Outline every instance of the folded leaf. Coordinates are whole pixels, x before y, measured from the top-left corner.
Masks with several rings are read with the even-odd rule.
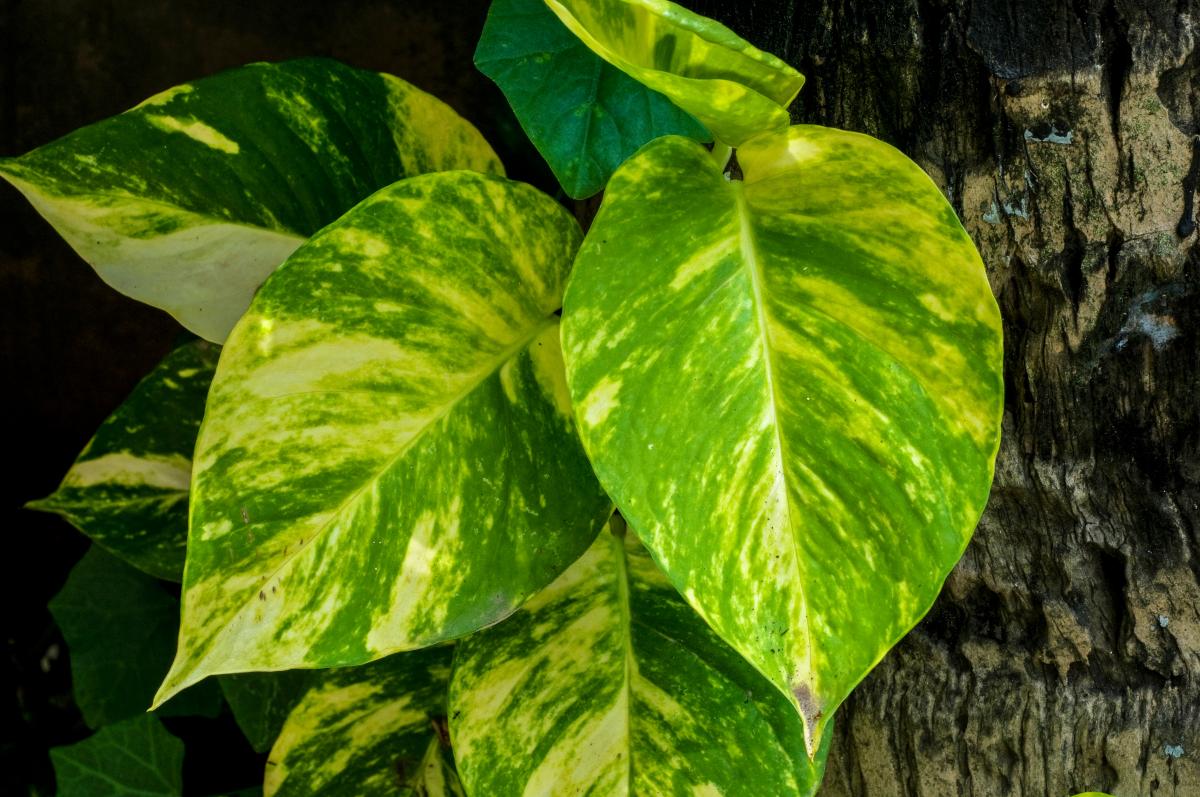
[[[437,99],[392,76],[354,69],[328,59],[305,59],[275,64],[257,63],[166,90],[125,113],[81,129],[16,159],[0,159],[0,175],[14,185],[108,284],[131,297],[166,310],[198,335],[221,343],[267,275],[305,239],[372,192],[401,178],[436,170],[465,169],[503,173],[495,154],[474,128]]]
[[[26,507],[59,514],[100,545],[151,576],[181,582],[185,556],[191,460],[219,350],[207,341],[194,341],[175,349],[140,383],[122,405],[102,424],[53,494]]]
[[[820,783],[827,743],[815,764],[804,753],[804,728],[788,700],[706,626],[682,599],[636,540],[603,533],[581,559],[510,618],[459,643],[450,693],[451,734],[463,783],[472,795],[644,795],[711,794],[812,795]]]
[[[445,647],[391,656],[367,666],[315,672],[313,685],[290,714],[268,758],[264,783],[265,797],[323,795],[327,797],[356,797],[360,795],[389,794],[417,797],[463,797],[444,736],[447,685],[452,648]]]
[[[101,795],[152,797],[178,797],[183,793],[182,776],[184,745],[179,739],[167,732],[156,717],[145,714],[102,729],[87,739],[72,745],[52,748],[50,754],[56,776],[58,797],[97,797]]]
[[[142,715],[171,663],[179,627],[179,601],[167,592],[157,580],[136,570],[94,545],[72,569],[63,587],[47,605],[68,645],[74,698],[88,726],[97,728]],[[162,706],[157,713],[162,716],[181,715],[218,716],[223,699],[215,684],[197,684]]]
[[[674,583],[713,628],[793,700],[805,718],[810,752],[833,710],[894,643],[924,615],[970,538],[988,495],[999,437],[1002,397],[1000,318],[979,257],[948,203],[919,167],[891,147],[863,135],[802,125],[737,151],[746,182],[727,180],[703,146],[674,137],[649,144],[616,173],[575,265],[563,312],[563,346],[581,435],[602,483]]]
[[[179,654],[158,699],[213,673],[351,665],[461,636],[502,618],[555,577],[589,545],[610,510],[574,432],[558,340],[557,308],[580,233],[564,208],[528,186],[470,172],[446,172],[408,179],[374,195],[299,249],[265,284],[224,348],[197,446]]]
[[[595,55],[559,21],[542,0],[493,0],[475,55],[475,65],[502,89],[527,135],[550,166],[565,192],[573,198],[584,198],[599,192],[617,167],[645,143],[662,135],[677,134],[706,142],[712,138],[702,126],[663,95],[649,89]]]
[[[765,131],[781,129],[789,124],[788,107],[804,83],[803,76],[778,58],[757,49],[724,26],[666,0],[544,0],[568,28],[598,55],[656,92],[660,92],[704,124],[720,142],[734,147]]]

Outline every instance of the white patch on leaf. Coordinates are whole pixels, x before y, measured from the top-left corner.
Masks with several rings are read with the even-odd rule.
[[[101,484],[115,484],[125,486],[142,486],[185,491],[189,489],[191,473],[191,461],[180,455],[157,456],[153,455],[136,455],[126,452],[118,452],[104,455],[95,459],[79,462],[71,468],[64,480],[64,486],[85,487]]]
[[[240,146],[214,128],[192,117],[180,117],[152,114],[146,114],[144,118],[152,125],[164,131],[182,133],[190,138],[211,148],[229,154],[239,154]]]

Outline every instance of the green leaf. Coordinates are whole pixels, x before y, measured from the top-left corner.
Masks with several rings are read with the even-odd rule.
[[[222,676],[218,681],[238,725],[256,752],[268,752],[274,743],[288,715],[311,685],[315,671],[307,670],[286,670],[277,672],[261,673],[248,673]]]
[[[577,224],[560,205],[526,185],[464,171],[412,177],[376,194],[300,248],[265,284],[224,348],[197,446],[180,652],[158,699],[210,674],[351,665],[454,638],[505,617],[583,553],[611,510],[574,433],[555,316],[579,236]]]
[[[222,342],[266,276],[309,236],[374,191],[398,179],[431,171],[463,168],[502,173],[500,162],[478,132],[445,104],[393,76],[354,69],[328,59],[305,59],[275,64],[258,63],[166,90],[125,113],[76,131],[19,158],[0,160],[0,171],[110,285],[129,296],[168,311],[185,326],[208,340]]]
[[[820,783],[828,739],[815,764],[804,753],[804,726],[787,700],[706,626],[682,599],[631,534],[624,543],[616,534],[602,534],[582,558],[508,620],[460,642],[450,691],[451,729],[461,776],[469,793],[499,797],[527,794],[722,794],[811,795]]]
[[[97,546],[92,546],[71,572],[63,589],[49,602],[49,608],[68,645],[75,699],[88,726],[95,728],[144,714],[173,657],[179,622],[179,603],[154,579],[134,569]],[[221,693],[210,683],[185,692],[159,709],[162,715],[192,715],[217,716],[221,707]]]
[[[558,20],[542,0],[493,0],[475,55],[475,65],[502,89],[527,135],[550,166],[565,192],[573,198],[583,199],[600,191],[616,168],[646,142],[663,135],[676,134],[707,142],[712,138],[698,122],[659,93],[650,90],[594,54]]]
[[[101,426],[70,469],[56,492],[46,498],[28,503],[27,507],[59,514],[101,546],[149,574],[172,581],[182,581],[187,531],[187,504],[192,454],[219,351],[213,344],[197,340],[173,350],[134,390],[130,396]]]
[[[266,797],[305,796],[319,794],[329,797],[387,794],[439,797],[463,794],[444,742],[446,692],[452,648],[444,647],[392,656],[366,666],[315,673],[315,683],[290,714],[268,758],[264,787]]]
[[[706,126],[719,142],[736,147],[762,132],[785,128],[790,120],[786,110],[804,83],[803,75],[779,59],[757,49],[724,26],[665,0],[545,0],[546,5],[596,54],[656,92],[663,94]]]
[[[50,754],[57,780],[59,797],[177,797],[182,794],[182,769],[184,746],[181,741],[166,731],[155,716],[143,714],[119,724],[104,728],[85,740],[69,746],[51,748]]]
[[[925,614],[969,539],[987,498],[999,439],[1002,398],[1001,322],[980,258],[948,203],[925,174],[897,150],[865,135],[801,125],[737,151],[746,181],[729,181],[705,148],[681,138],[659,139],[617,171],[575,265],[563,312],[563,346],[579,429],[601,482],[681,592],[714,629],[794,701],[805,718],[810,752],[832,712],[893,644]]]

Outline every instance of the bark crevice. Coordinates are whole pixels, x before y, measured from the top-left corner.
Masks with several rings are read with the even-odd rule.
[[[877,667],[840,712],[824,795],[1062,796],[1093,789],[1120,795],[1200,796],[1200,294],[1193,200],[1200,164],[1200,56],[1195,49],[1197,6],[1159,0],[742,0],[700,0],[691,4],[799,67],[809,80],[792,112],[796,120],[868,132],[898,146],[935,177],[980,248],[1005,321],[1005,418],[995,486],[975,538],[929,616]]]

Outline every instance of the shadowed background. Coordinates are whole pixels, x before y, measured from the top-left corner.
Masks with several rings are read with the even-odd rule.
[[[839,714],[825,797],[1031,797],[1100,789],[1121,795],[1200,796],[1200,278],[1193,207],[1200,162],[1200,59],[1195,46],[1200,7],[1192,0],[697,0],[690,4],[799,68],[808,78],[793,118],[871,133],[903,149],[935,178],[978,243],[1006,323],[1006,416],[995,487],[978,533],[932,612],[866,680]],[[50,493],[92,431],[169,348],[179,329],[171,318],[112,292],[8,187],[0,187],[0,352],[5,406],[0,423],[9,469],[3,484],[4,675],[0,793],[25,793],[33,782],[46,794],[52,782],[46,749],[87,735],[71,700],[65,650],[45,607],[87,542],[57,518],[19,510],[21,502]],[[121,3],[97,0],[0,0],[0,155],[14,155],[129,107],[163,88],[250,61],[320,54],[399,75],[442,98],[482,129],[515,177],[553,191],[548,172],[525,144],[497,90],[470,65],[487,2],[213,2]],[[262,762],[247,749],[233,757],[220,743],[237,729],[224,720],[167,723],[189,743],[184,775],[204,794],[248,782]]]
[[[88,545],[86,538],[58,517],[19,509],[24,502],[51,493],[95,428],[172,346],[181,328],[167,314],[122,296],[103,283],[12,188],[0,184],[0,370],[3,380],[0,440],[10,465],[0,485],[4,553],[0,555],[4,649],[0,761],[0,794],[22,794],[34,783],[44,795],[53,792],[48,747],[74,742],[89,734],[71,698],[67,650],[45,606]],[[488,8],[486,0],[457,0],[453,3],[352,1],[330,4],[299,0],[259,2],[106,2],[99,0],[0,0],[0,156],[16,155],[126,109],[164,88],[249,62],[315,55],[331,56],[354,66],[393,73],[442,99],[482,129],[514,176],[554,191],[549,173],[524,141],[501,94],[472,66],[472,54]],[[221,720],[167,719],[167,726],[189,743],[184,782],[199,784],[198,794],[244,785],[261,776],[261,759],[245,747],[242,759],[230,760],[227,740],[241,736],[227,712]]]

